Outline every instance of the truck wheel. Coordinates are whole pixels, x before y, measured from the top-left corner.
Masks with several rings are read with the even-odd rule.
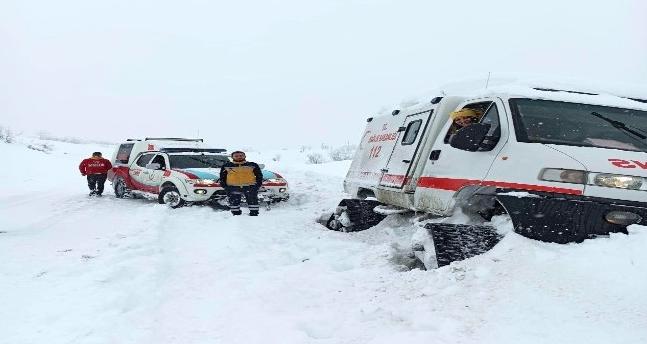
[[[115,180],[113,185],[114,189],[114,193],[116,198],[124,198],[128,192],[125,181],[121,177],[117,177]]]
[[[168,186],[163,188],[159,195],[158,200],[159,204],[165,204],[172,208],[177,208],[182,207],[185,203],[180,194],[177,188],[173,186]]]
[[[433,247],[423,247],[424,251],[435,251],[436,266],[431,262],[422,261],[428,269],[448,265],[452,262],[466,259],[486,252],[493,248],[501,239],[502,235],[499,234],[493,226],[479,225],[447,224],[445,223],[428,223],[424,227],[429,237],[433,243]],[[419,251],[422,249],[414,247],[414,251]]]
[[[383,220],[386,216],[374,212],[373,209],[380,204],[378,201],[360,200],[354,199],[346,199],[341,201],[335,212],[331,215],[326,224],[326,227],[332,230],[344,232],[348,232],[365,230],[376,225]]]

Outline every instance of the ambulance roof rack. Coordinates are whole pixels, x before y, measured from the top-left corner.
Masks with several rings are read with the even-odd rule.
[[[628,99],[639,102],[643,103],[647,103],[647,99],[633,98],[626,98]]]
[[[576,94],[591,95],[599,95],[598,93],[594,93],[579,91],[570,90],[566,90],[547,88],[536,87],[535,90],[550,92],[563,92]],[[635,98],[633,97],[621,96],[619,97],[623,98],[643,103],[647,103],[647,99]]]
[[[214,148],[192,148],[188,147],[184,148],[175,147],[173,148],[160,148],[159,150],[160,152],[171,153],[191,152],[200,153],[222,153],[226,152],[226,149]]]
[[[576,94],[589,95],[600,95],[596,93],[587,92],[572,90],[566,90],[549,88],[535,87],[534,89],[539,91],[552,92],[563,92]]]
[[[146,138],[143,140],[148,141],[156,140],[163,141],[173,141],[192,142],[204,142],[203,139],[198,139],[180,138]]]

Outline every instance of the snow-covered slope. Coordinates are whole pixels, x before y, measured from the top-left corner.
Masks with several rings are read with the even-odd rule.
[[[510,232],[492,252],[433,271],[407,270],[397,264],[414,229],[408,216],[394,215],[369,231],[347,234],[328,231],[314,222],[322,211],[333,208],[342,196],[341,183],[349,162],[307,165],[299,152],[286,151],[278,162],[270,160],[277,152],[257,152],[251,156],[289,179],[293,196],[288,203],[262,213],[260,217],[231,217],[228,213],[204,207],[192,207],[172,210],[147,200],[117,200],[109,193],[102,199],[86,198],[85,182],[76,169],[81,158],[98,149],[110,153],[113,147],[51,143],[54,147],[50,154],[29,150],[23,145],[0,144],[0,153],[6,165],[0,171],[0,283],[0,343],[426,343],[647,343],[647,227],[633,226],[630,235],[616,235],[575,245],[535,243]]]

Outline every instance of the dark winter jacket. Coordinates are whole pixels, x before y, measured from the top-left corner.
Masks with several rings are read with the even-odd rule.
[[[112,166],[109,160],[102,158],[88,158],[83,160],[79,166],[79,169],[82,175],[102,174],[106,174],[112,167]]]
[[[263,177],[262,172],[258,164],[246,161],[241,163],[231,162],[225,163],[221,169],[220,174],[220,183],[222,187],[246,187],[253,186],[258,188],[262,185]]]

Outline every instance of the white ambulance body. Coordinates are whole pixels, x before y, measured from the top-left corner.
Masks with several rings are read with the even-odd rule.
[[[361,207],[374,207],[381,204],[442,216],[451,216],[459,206],[463,211],[483,215],[486,219],[496,212],[507,212],[512,219],[516,231],[531,238],[554,242],[572,242],[611,232],[625,232],[628,225],[647,223],[647,105],[644,100],[573,91],[515,86],[488,90],[474,96],[451,96],[437,97],[423,105],[369,119],[358,149],[344,182],[344,189],[357,200],[373,197],[378,201],[357,206],[357,201],[345,200],[328,222],[328,228],[339,230],[364,229],[378,222],[380,218],[373,218]],[[483,114],[478,123],[456,131],[449,113],[466,107],[478,110]],[[343,214],[351,208],[354,214]]]

